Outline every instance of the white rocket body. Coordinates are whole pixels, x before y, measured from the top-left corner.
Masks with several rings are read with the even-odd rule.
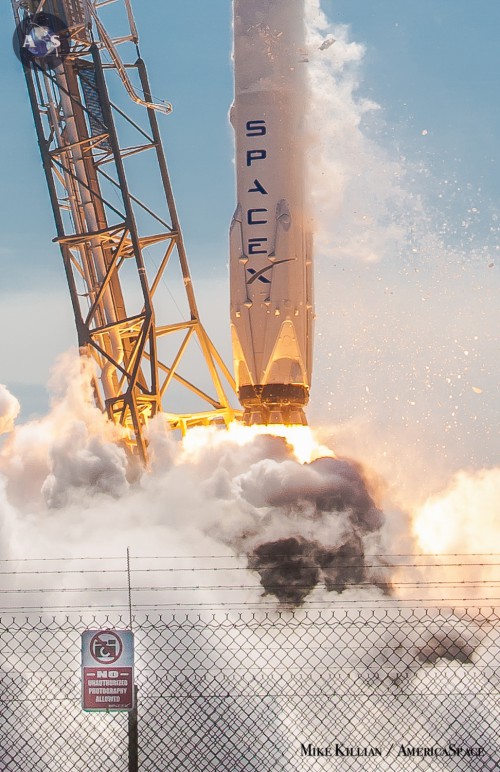
[[[231,122],[235,131],[236,159],[237,206],[230,229],[230,276],[232,341],[238,396],[245,410],[244,419],[247,423],[307,423],[302,408],[308,401],[311,376],[312,346],[312,297],[311,238],[308,232],[305,203],[304,156],[303,148],[305,141],[303,125],[307,99],[304,44],[304,0],[234,0],[234,47],[235,97],[231,112]]]

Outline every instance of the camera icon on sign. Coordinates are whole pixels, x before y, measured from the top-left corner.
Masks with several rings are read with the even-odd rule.
[[[123,646],[119,637],[112,633],[101,632],[95,635],[92,639],[90,645],[90,652],[94,660],[100,664],[105,665],[114,663],[119,659],[123,651]]]
[[[116,657],[117,650],[117,646],[116,641],[111,641],[106,643],[102,642],[96,642],[94,646],[94,652],[96,657],[103,660],[107,659],[111,659]]]

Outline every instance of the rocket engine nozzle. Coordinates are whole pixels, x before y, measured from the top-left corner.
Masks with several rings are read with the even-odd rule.
[[[307,420],[303,408],[307,404],[309,396],[308,389],[302,385],[284,384],[270,384],[263,386],[244,386],[240,388],[239,393],[240,402],[245,409],[243,419],[245,425],[307,425]]]

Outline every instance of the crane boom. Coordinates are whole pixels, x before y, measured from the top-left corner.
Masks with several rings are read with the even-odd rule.
[[[234,379],[201,324],[156,114],[170,112],[171,105],[153,100],[146,67],[139,51],[137,31],[129,0],[12,0],[26,80],[57,230],[56,241],[60,246],[72,301],[80,350],[98,363],[94,387],[97,403],[113,421],[125,428],[129,447],[147,460],[146,424],[160,411],[166,414],[171,426],[185,432],[189,426],[214,422],[228,424],[236,417],[226,392],[234,392]],[[66,52],[53,61],[28,56],[23,50],[23,32],[40,11],[64,23]],[[110,25],[116,22],[116,10],[125,11],[126,34],[113,38],[104,19],[107,12]],[[194,343],[203,368],[187,363],[187,373],[181,370]],[[196,411],[187,406],[186,394],[196,403]],[[159,302],[159,295],[166,290],[172,296]]]

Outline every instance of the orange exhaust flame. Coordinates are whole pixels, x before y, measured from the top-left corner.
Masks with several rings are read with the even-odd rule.
[[[240,446],[250,443],[259,435],[266,435],[284,438],[290,447],[296,460],[300,463],[308,463],[320,457],[335,457],[334,452],[320,443],[316,438],[313,431],[309,426],[297,425],[260,425],[246,426],[238,422],[233,422],[228,428],[227,432],[213,430],[209,428],[195,429],[189,431],[183,440],[184,453],[189,457],[197,456],[210,445],[217,447],[227,442],[233,442]]]

